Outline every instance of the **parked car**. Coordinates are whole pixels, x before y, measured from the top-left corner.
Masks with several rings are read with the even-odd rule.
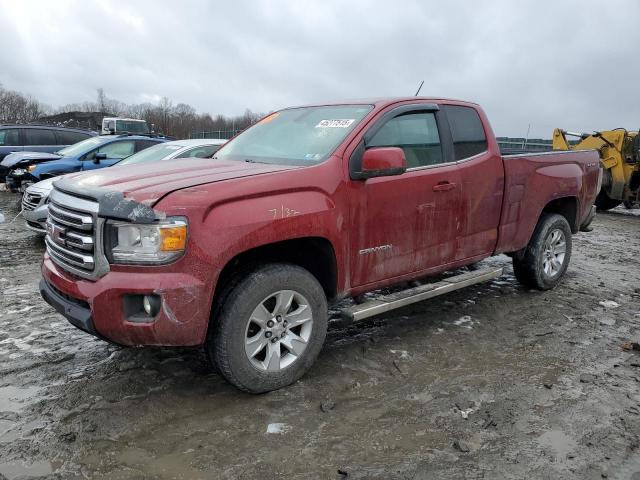
[[[496,266],[461,272],[455,270],[503,252],[513,257],[515,277],[526,286],[546,291],[558,285],[567,270],[572,252],[572,236],[591,221],[601,178],[598,151],[574,151],[502,156],[484,111],[475,103],[413,97],[293,108],[273,113],[231,140],[214,155],[217,161],[159,162],[151,169],[133,165],[102,172],[72,175],[53,183],[40,290],[43,298],[81,330],[122,345],[203,346],[223,376],[240,389],[255,393],[281,388],[297,380],[312,365],[324,342],[328,319],[328,303],[411,280],[451,272],[438,281],[382,294],[362,303],[338,308],[345,319],[360,320],[502,275]]]
[[[114,165],[118,167],[130,165],[177,159],[192,158],[209,158],[228,140],[220,139],[194,139],[192,140],[183,140],[163,143],[152,146],[128,157]],[[46,234],[46,221],[48,213],[48,199],[53,186],[53,182],[61,177],[51,177],[33,184],[26,188],[22,201],[22,214],[25,219],[28,228],[40,234]]]
[[[121,135],[105,135],[93,137],[60,150],[54,154],[39,154],[30,152],[16,153],[7,156],[2,163],[11,169],[6,178],[6,184],[10,191],[22,192],[31,184],[44,179],[78,171],[98,169],[110,166],[135,153],[157,144],[168,141],[163,137],[123,134]]]
[[[41,125],[12,125],[0,125],[0,182],[4,182],[7,173],[9,169],[2,161],[9,154],[15,152],[20,152],[27,150],[34,152],[45,153],[57,151],[66,146],[74,144],[98,134],[92,131],[87,130]]]

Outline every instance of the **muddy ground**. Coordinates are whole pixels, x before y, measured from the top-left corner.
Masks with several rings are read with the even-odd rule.
[[[594,232],[574,237],[574,256],[565,282],[551,292],[532,292],[517,285],[507,257],[490,260],[506,267],[506,275],[497,281],[435,299],[356,326],[332,326],[323,352],[314,368],[298,384],[260,397],[240,393],[206,368],[198,351],[165,349],[125,349],[106,344],[75,329],[41,300],[37,292],[43,243],[23,226],[21,219],[9,224],[18,211],[14,195],[0,191],[0,212],[6,217],[0,231],[0,479],[36,478],[183,479],[246,479],[297,478],[345,479],[560,478],[564,479],[609,478],[640,479],[640,352],[624,351],[625,341],[640,341],[640,216],[615,213],[598,215]]]

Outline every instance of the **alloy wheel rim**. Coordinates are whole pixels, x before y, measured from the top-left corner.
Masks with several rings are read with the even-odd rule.
[[[567,249],[565,233],[559,229],[554,229],[548,235],[543,248],[543,269],[546,276],[552,278],[558,275],[561,271],[564,264]]]
[[[253,366],[259,370],[267,372],[277,372],[288,367],[297,361],[307,348],[313,326],[313,318],[311,306],[306,298],[298,292],[293,290],[279,290],[268,296],[255,307],[247,323],[245,331],[245,354]]]

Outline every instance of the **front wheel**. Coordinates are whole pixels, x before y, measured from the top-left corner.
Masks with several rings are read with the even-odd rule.
[[[572,248],[572,235],[570,227],[565,217],[558,214],[543,214],[537,224],[529,243],[524,252],[518,254],[513,257],[513,266],[515,275],[519,282],[527,286],[541,290],[553,289],[561,280],[569,264]]]
[[[326,297],[322,288],[314,276],[303,268],[288,264],[272,264],[257,269],[239,281],[226,296],[208,336],[206,349],[210,357],[226,380],[242,390],[252,393],[261,393],[281,388],[295,382],[311,367],[322,347],[326,334],[328,318]]]

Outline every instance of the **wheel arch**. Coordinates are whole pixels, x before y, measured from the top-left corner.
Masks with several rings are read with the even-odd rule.
[[[547,203],[542,210],[539,216],[538,223],[543,214],[548,213],[554,213],[562,215],[568,222],[572,233],[576,234],[579,230],[578,213],[579,209],[578,200],[575,196],[568,196],[554,199]]]
[[[327,299],[336,298],[338,286],[338,276],[336,255],[332,243],[324,237],[303,237],[294,239],[280,241],[255,247],[238,254],[226,263],[218,277],[213,297],[212,310],[212,319],[227,294],[242,276],[243,273],[247,273],[259,266],[271,263],[289,263],[306,269],[317,279],[324,291]]]

